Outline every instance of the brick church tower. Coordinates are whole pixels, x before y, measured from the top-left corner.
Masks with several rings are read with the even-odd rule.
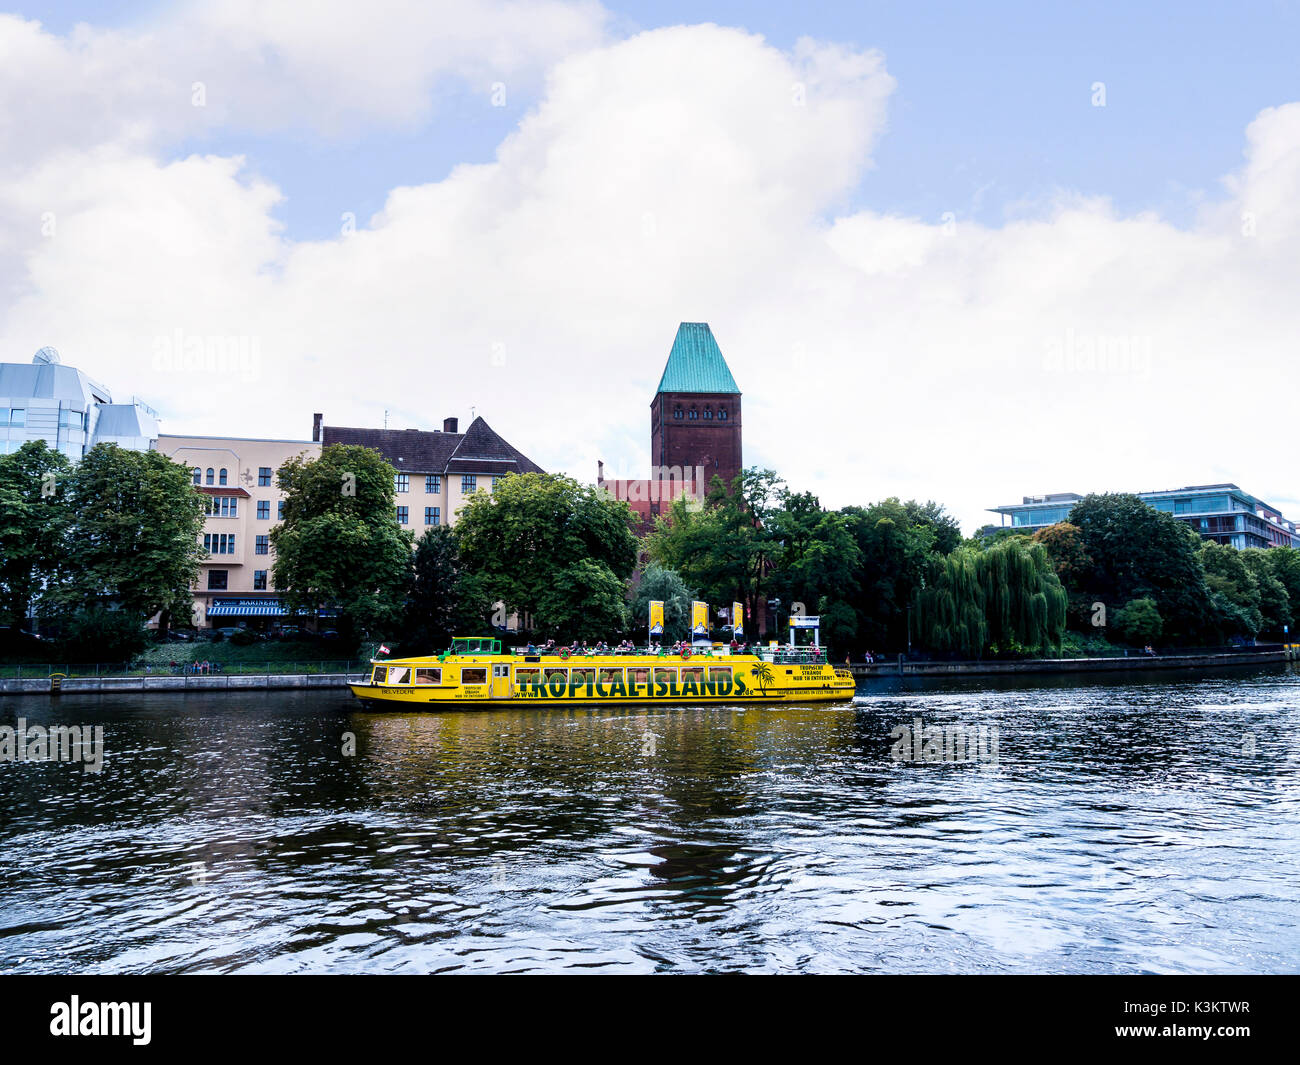
[[[702,468],[702,482],[696,491],[706,494],[716,474],[729,488],[743,467],[742,444],[741,394],[708,324],[683,322],[679,327],[651,409],[651,479],[694,478],[697,466]]]

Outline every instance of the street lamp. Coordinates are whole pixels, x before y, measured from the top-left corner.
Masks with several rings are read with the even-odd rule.
[[[778,598],[773,598],[768,600],[768,607],[776,619],[778,642],[780,642],[780,609],[782,601]]]

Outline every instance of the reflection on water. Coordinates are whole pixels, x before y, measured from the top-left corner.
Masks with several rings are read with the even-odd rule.
[[[0,764],[0,971],[171,972],[290,971],[1294,971],[1300,964],[1300,671],[1280,668],[1223,675],[880,680],[861,687],[853,705],[748,709],[613,708],[434,713],[367,713],[346,694],[309,692],[0,699],[0,725],[104,724],[106,753],[101,775],[59,762]],[[997,762],[896,760],[891,730],[997,728]],[[351,733],[356,756],[341,753]]]

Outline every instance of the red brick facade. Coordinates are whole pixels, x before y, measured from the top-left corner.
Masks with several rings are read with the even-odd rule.
[[[729,487],[743,467],[741,397],[738,393],[673,393],[657,393],[651,403],[651,461],[659,477],[681,477],[693,481],[697,467],[701,467],[703,488],[706,493],[716,474]]]

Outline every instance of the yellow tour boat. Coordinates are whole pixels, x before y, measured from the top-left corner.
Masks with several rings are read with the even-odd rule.
[[[348,685],[355,696],[368,703],[410,707],[465,708],[529,704],[538,706],[607,703],[702,705],[706,704],[779,703],[846,700],[852,697],[856,685],[848,669],[830,666],[819,648],[763,648],[759,653],[731,654],[724,648],[685,650],[679,653],[616,652],[535,654],[503,652],[500,640],[486,638],[456,638],[450,650],[442,655],[371,661],[372,671],[364,682]]]

